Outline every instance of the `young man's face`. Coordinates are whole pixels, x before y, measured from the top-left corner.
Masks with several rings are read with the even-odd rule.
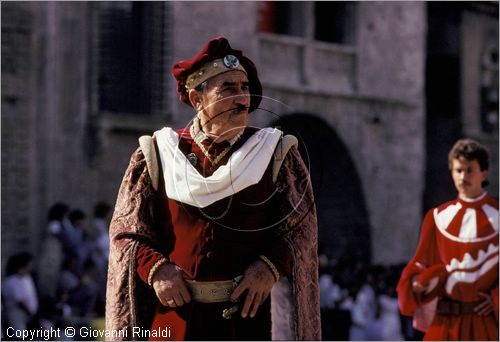
[[[482,191],[482,182],[488,177],[488,171],[486,170],[481,171],[477,160],[468,160],[463,157],[459,157],[458,159],[452,159],[451,171],[454,184],[460,196],[467,198],[475,198],[481,195]]]

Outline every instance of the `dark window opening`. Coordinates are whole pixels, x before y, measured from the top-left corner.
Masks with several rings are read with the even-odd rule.
[[[343,44],[355,44],[355,23],[356,3],[350,2],[334,2],[326,1],[324,2],[314,2],[315,26],[315,39],[321,41]]]
[[[355,2],[343,1],[327,1],[315,2],[309,6],[306,2],[294,1],[264,1],[258,3],[258,31],[294,36],[312,38],[316,40],[340,44],[347,44],[352,45],[355,43],[356,29],[356,19],[357,5]],[[306,27],[310,27],[314,29],[314,36],[309,37],[306,33]],[[310,17],[308,14],[309,8],[314,10]]]
[[[164,88],[164,81],[163,58],[165,54],[164,23],[164,4],[160,2],[99,2],[98,7],[98,101],[99,110],[104,111],[141,114],[151,114],[163,108]]]
[[[261,32],[267,32],[288,35],[303,37],[304,35],[305,21],[304,2],[273,1],[258,2],[259,9],[258,24],[258,30]]]
[[[492,39],[483,53],[481,57],[480,90],[480,99],[481,127],[484,132],[491,133],[498,131],[499,117],[498,108],[499,104],[498,100],[499,88],[498,48],[498,44],[495,39]]]

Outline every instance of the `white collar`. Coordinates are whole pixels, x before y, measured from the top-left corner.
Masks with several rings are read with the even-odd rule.
[[[479,196],[474,198],[470,198],[459,195],[459,198],[463,201],[469,203],[473,203],[477,202],[481,200],[486,196],[487,193],[488,192],[483,190],[483,193]]]
[[[271,160],[275,149],[282,135],[280,130],[273,128],[264,128],[254,133],[238,150],[234,151],[225,165],[221,165],[210,177],[204,177],[199,173],[178,148],[179,138],[178,134],[169,127],[165,127],[154,133],[157,140],[163,171],[167,196],[171,199],[197,207],[203,208],[215,202],[232,195],[260,181]]]

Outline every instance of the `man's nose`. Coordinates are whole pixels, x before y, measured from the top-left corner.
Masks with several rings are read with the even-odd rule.
[[[234,94],[234,102],[238,104],[248,105],[250,98],[249,94],[246,92],[241,90]]]

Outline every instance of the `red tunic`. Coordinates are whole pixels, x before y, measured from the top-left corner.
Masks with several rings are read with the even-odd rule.
[[[162,257],[181,267],[190,279],[199,280],[227,280],[243,274],[246,268],[262,254],[267,256],[277,268],[282,276],[290,273],[291,253],[285,241],[279,238],[279,198],[272,183],[271,162],[260,182],[241,191],[230,198],[225,198],[203,209],[188,205],[169,199],[165,205],[169,218],[164,234],[168,238],[160,251],[143,243],[139,247],[136,257],[138,276],[147,283],[150,268]],[[254,319],[241,319],[237,314],[232,320],[225,320],[221,318],[222,309],[229,307],[228,303],[212,304],[191,303],[181,308],[172,309],[162,306],[158,300],[151,330],[169,326],[173,340],[235,338],[270,339],[270,326],[269,303],[265,304]],[[195,167],[205,177],[210,176],[220,165],[224,165],[232,153],[227,153],[215,169],[185,129],[177,131],[180,137],[179,148],[186,155],[194,152],[198,161]],[[203,143],[213,159],[227,147],[227,143],[215,144],[205,141]],[[239,148],[256,130],[247,128],[239,141],[232,147],[233,151]]]
[[[424,220],[419,244],[415,255],[403,271],[397,288],[401,312],[405,315],[414,315],[416,310],[436,298],[446,297],[458,302],[474,302],[482,299],[478,294],[482,292],[490,294],[493,300],[494,312],[486,316],[481,316],[474,313],[455,315],[436,313],[424,338],[426,340],[498,340],[498,201],[486,193],[474,201],[466,201],[459,198],[429,211]],[[413,277],[423,274],[433,266],[442,270],[439,282],[435,290],[426,295],[417,295],[412,291],[411,284]]]

